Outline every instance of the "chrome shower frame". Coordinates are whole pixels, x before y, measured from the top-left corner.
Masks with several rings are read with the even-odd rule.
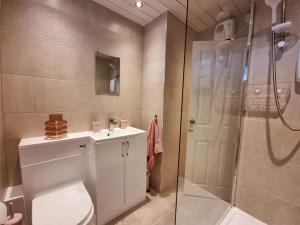
[[[238,141],[237,148],[234,161],[233,180],[233,183],[231,197],[231,207],[235,207],[236,198],[236,194],[238,175],[238,170],[239,166],[241,149],[242,139],[242,135],[244,119],[245,108],[246,96],[246,89],[248,82],[249,70],[251,54],[252,44],[253,30],[254,22],[255,4],[255,0],[250,0],[251,8],[250,10],[249,27],[247,42],[246,55],[244,65],[244,75],[243,86],[242,101],[240,121],[240,125],[238,137]]]

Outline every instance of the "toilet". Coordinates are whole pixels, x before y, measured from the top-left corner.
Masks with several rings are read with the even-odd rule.
[[[27,225],[95,225],[94,207],[92,199],[86,185],[89,184],[89,139],[81,138],[73,140],[47,141],[42,138],[32,138],[22,139],[19,145],[21,169],[26,209],[26,217]]]
[[[74,184],[61,187],[56,190],[50,191],[40,195],[33,199],[32,204],[32,225],[45,225],[62,224],[62,220],[64,225],[92,225],[92,218],[94,214],[94,209],[92,201],[83,183],[79,182]]]

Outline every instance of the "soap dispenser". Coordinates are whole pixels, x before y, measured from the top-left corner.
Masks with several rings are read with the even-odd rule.
[[[122,129],[126,129],[128,126],[128,120],[125,114],[123,116],[122,114],[122,119],[120,121],[120,128]]]

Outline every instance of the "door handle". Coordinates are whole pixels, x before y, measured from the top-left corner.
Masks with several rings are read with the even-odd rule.
[[[192,125],[193,125],[197,122],[193,119],[190,119],[189,123]]]
[[[192,132],[195,130],[192,128],[193,126],[196,122],[194,119],[190,119],[189,121],[190,125],[188,131],[188,132]]]

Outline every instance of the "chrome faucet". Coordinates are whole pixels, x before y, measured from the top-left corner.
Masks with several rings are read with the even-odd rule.
[[[115,127],[118,123],[115,119],[111,118],[109,120],[108,127],[109,131],[113,131]]]

